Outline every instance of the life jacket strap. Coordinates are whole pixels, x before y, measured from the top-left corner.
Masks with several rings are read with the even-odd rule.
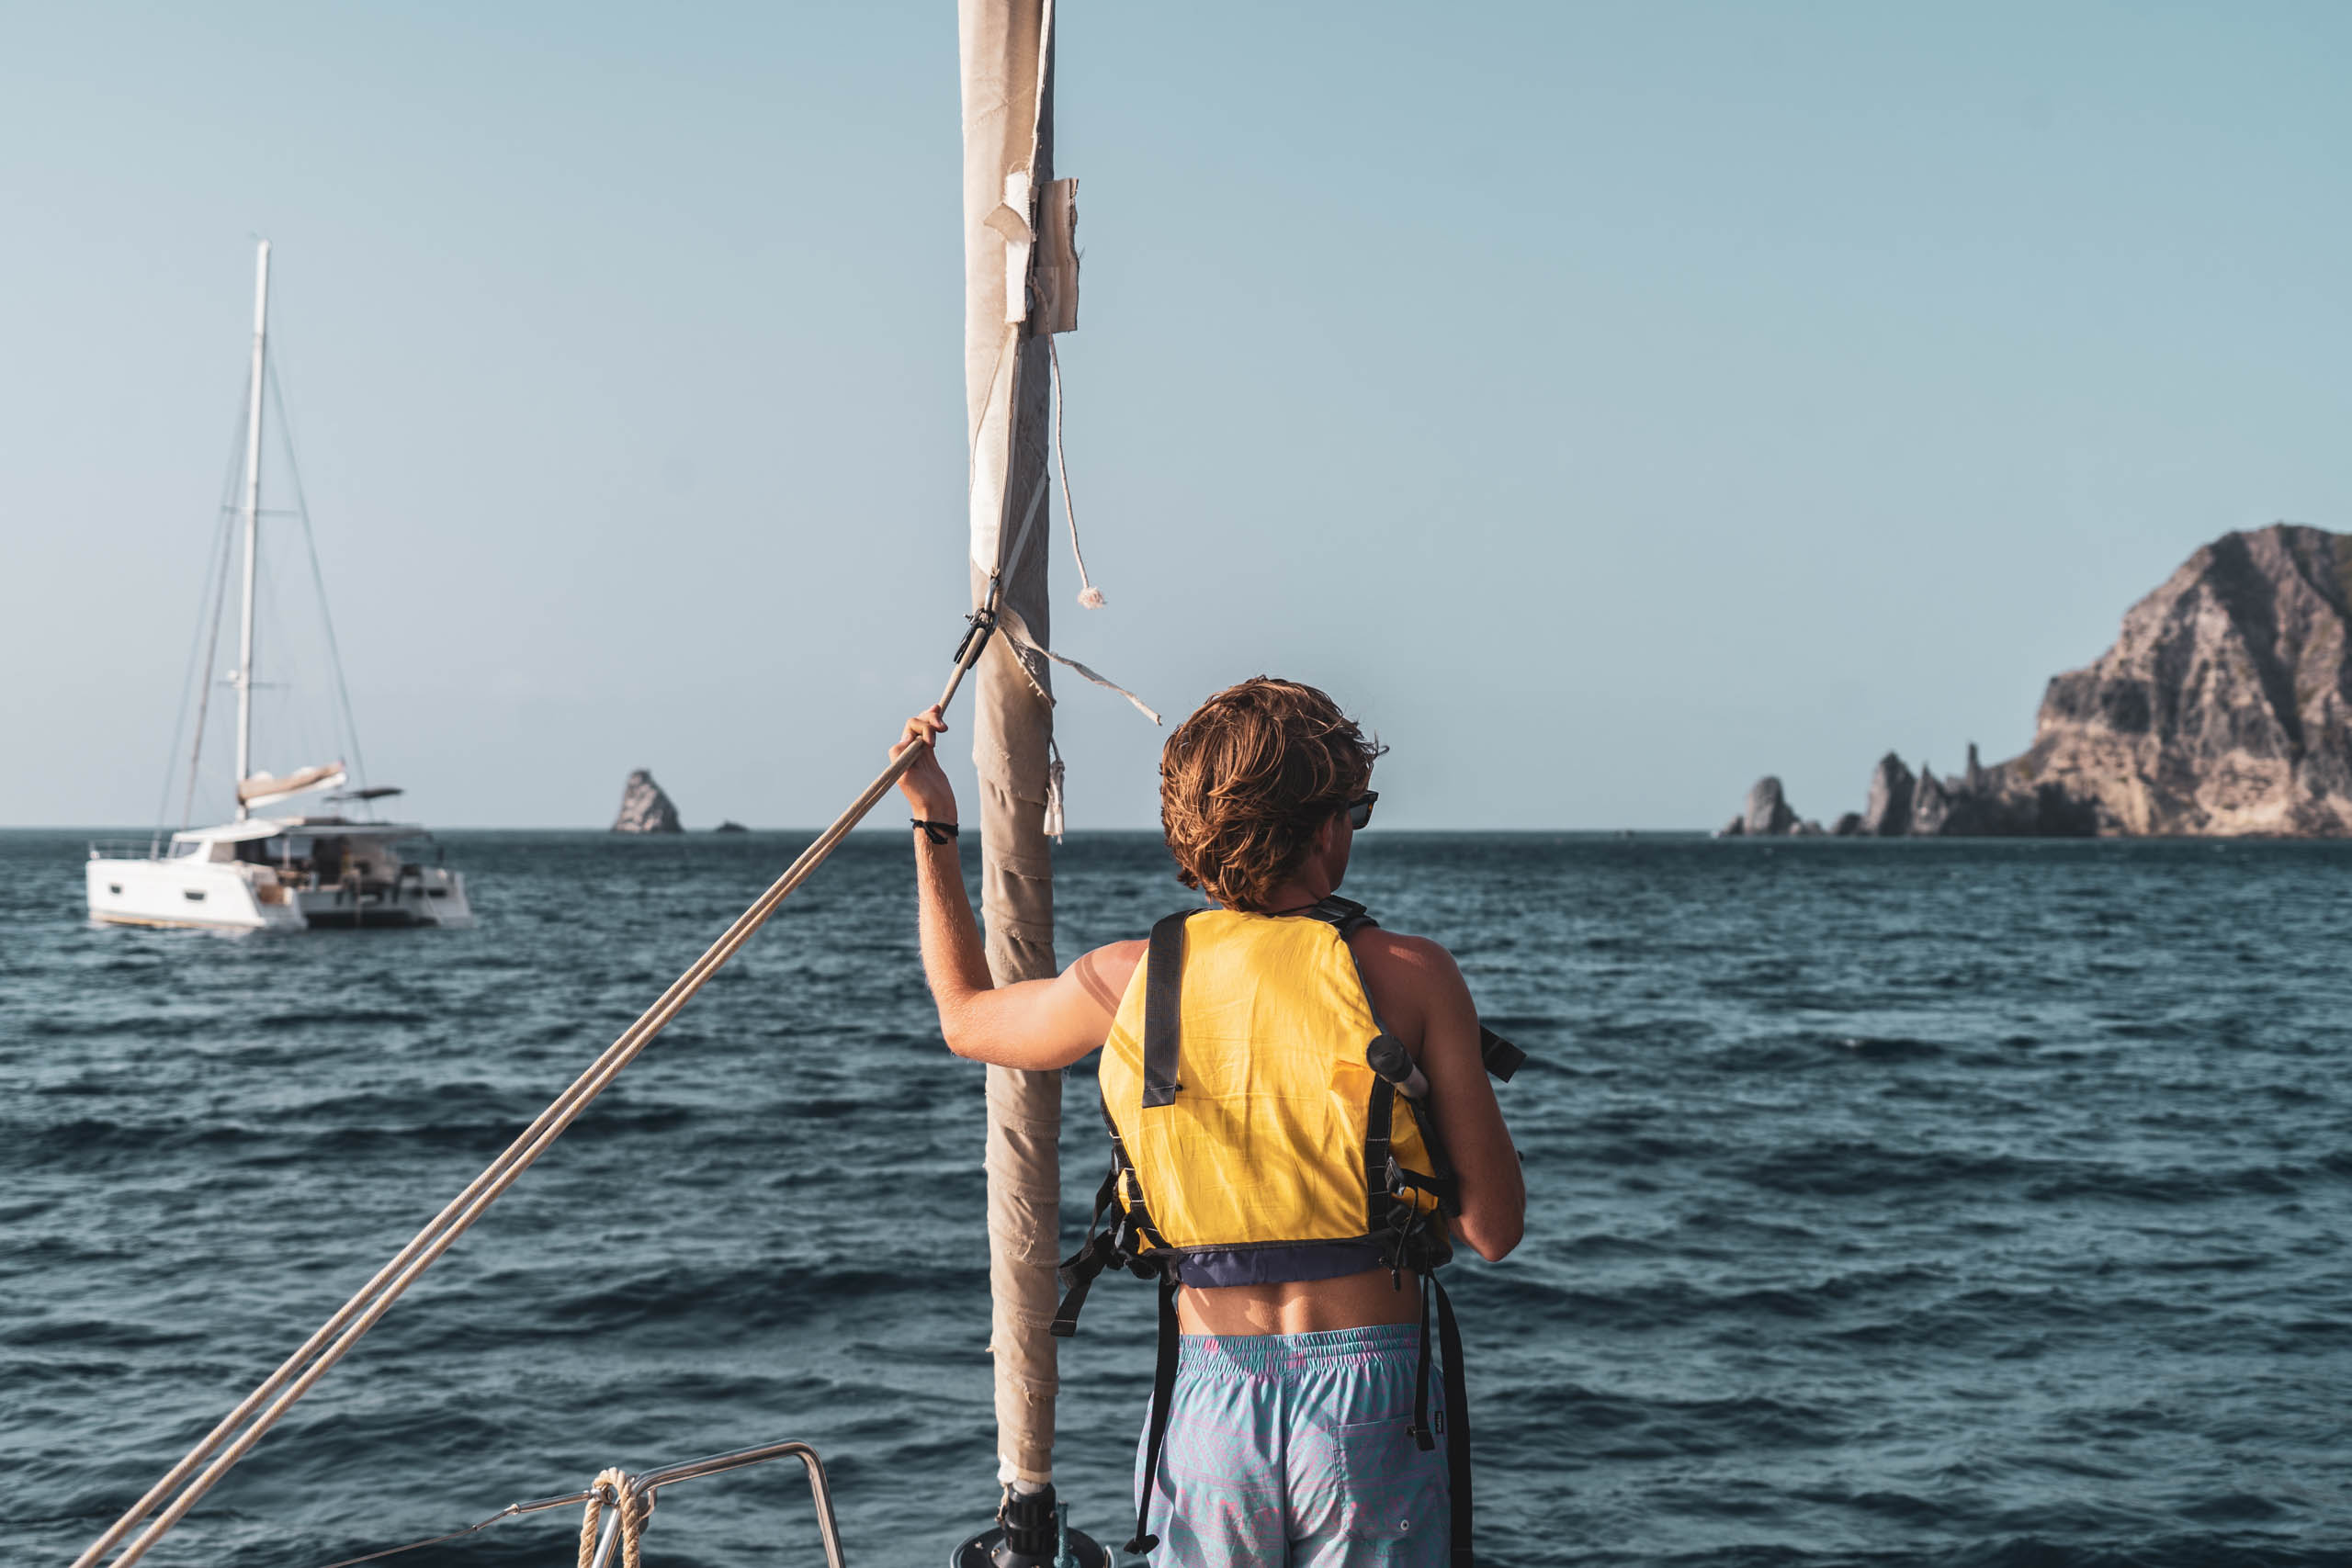
[[[1415,1378],[1414,1406],[1410,1432],[1419,1451],[1428,1452],[1435,1448],[1435,1440],[1430,1429],[1429,1407],[1429,1376],[1431,1359],[1430,1291],[1436,1281],[1426,1274],[1420,1276],[1419,1326],[1419,1347]]]
[[[1084,1241],[1077,1251],[1057,1268],[1057,1280],[1065,1292],[1048,1330],[1056,1337],[1068,1337],[1075,1335],[1077,1319],[1093,1282],[1106,1266],[1115,1259],[1115,1243],[1111,1233],[1101,1228],[1103,1216],[1115,1198],[1121,1169],[1115,1162],[1098,1190]]]
[[[1396,1199],[1389,1173],[1398,1168],[1392,1155],[1392,1129],[1395,1098],[1395,1088],[1387,1079],[1374,1076],[1367,1106],[1363,1162],[1366,1189],[1367,1234],[1379,1235],[1396,1228]]]
[[[1445,1381],[1447,1459],[1451,1496],[1451,1552],[1453,1568],[1474,1568],[1471,1433],[1461,1340],[1456,1319],[1446,1292],[1435,1277],[1428,1277],[1428,1287],[1435,1300]],[[1423,1358],[1426,1362],[1426,1326]]]
[[[1178,1077],[1182,1022],[1181,987],[1184,955],[1184,924],[1193,911],[1188,910],[1166,916],[1155,923],[1148,938],[1142,1051],[1143,1079],[1141,1104],[1146,1109],[1171,1105],[1181,1086]]]
[[[1057,1270],[1064,1293],[1048,1330],[1056,1337],[1074,1337],[1079,1317],[1095,1279],[1109,1267],[1125,1267],[1141,1278],[1163,1271],[1162,1256],[1173,1256],[1150,1218],[1139,1179],[1106,1107],[1103,1112],[1114,1153],[1112,1165],[1097,1192],[1085,1242]],[[1107,1228],[1102,1221],[1116,1207],[1119,1218]]]
[[[1450,1173],[1429,1177],[1402,1167],[1391,1156],[1387,1165],[1387,1179],[1392,1192],[1399,1195],[1408,1191],[1426,1193],[1437,1199],[1442,1213],[1451,1216],[1459,1214],[1459,1178]],[[1425,1143],[1429,1138],[1430,1129],[1423,1126]]]
[[[1363,905],[1335,894],[1328,896],[1302,912],[1306,917],[1321,920],[1333,926],[1344,941],[1361,928],[1378,925]]]
[[[1157,1359],[1144,1462],[1139,1481],[1136,1523],[1134,1538],[1123,1547],[1125,1551],[1139,1555],[1148,1553],[1159,1544],[1159,1538],[1148,1532],[1148,1517],[1172,1399],[1177,1368],[1180,1332],[1176,1303],[1177,1281],[1170,1276],[1163,1278],[1160,1283]]]

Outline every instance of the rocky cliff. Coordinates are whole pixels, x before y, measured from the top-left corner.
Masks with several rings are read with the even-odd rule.
[[[2026,752],[1992,771],[1998,793],[2011,799],[2055,786],[2090,814],[2098,833],[2341,835],[2352,830],[2352,665],[2347,665],[2347,627],[2352,626],[2352,536],[2284,524],[2224,536],[2201,549],[2126,615],[2117,643],[2093,665],[2052,678],[2041,706],[2035,741]]]
[[[1867,811],[1840,819],[1839,831],[1883,836],[2352,835],[2352,536],[2284,523],[2226,536],[2203,547],[2126,614],[2118,641],[2092,665],[2053,677],[2046,689],[2032,745],[2017,758],[1985,768],[1971,744],[1964,773],[1939,777],[1924,766],[1917,777],[1892,753],[1873,770]]]
[[[649,834],[655,833],[677,833],[683,831],[676,807],[653,779],[648,770],[632,771],[626,783],[620,810],[611,829],[616,832]]]

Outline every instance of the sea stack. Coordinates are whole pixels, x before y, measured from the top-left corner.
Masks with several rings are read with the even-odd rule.
[[[1871,779],[1865,806],[1857,826],[1860,835],[1877,837],[1902,836],[1908,831],[1917,781],[1910,768],[1892,750],[1877,763]]]
[[[678,833],[683,831],[677,809],[647,770],[633,770],[626,783],[620,810],[611,829],[614,832],[637,834]]]
[[[1777,776],[1769,775],[1758,780],[1748,792],[1743,816],[1743,831],[1747,836],[1782,835],[1791,831],[1797,820],[1794,810],[1786,803],[1782,783]]]
[[[1786,801],[1781,779],[1768,774],[1750,787],[1742,815],[1735,817],[1716,833],[1718,837],[1818,836],[1825,832],[1819,822],[1801,818]]]

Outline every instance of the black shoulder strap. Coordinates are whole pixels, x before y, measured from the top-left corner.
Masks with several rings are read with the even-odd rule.
[[[1368,914],[1366,906],[1332,893],[1301,913],[1334,926],[1343,939],[1352,935],[1356,930],[1378,924]]]
[[[1149,1553],[1159,1543],[1158,1537],[1146,1532],[1175,1382],[1180,1338],[1176,1303],[1177,1280],[1172,1272],[1163,1277],[1160,1286],[1157,1360],[1144,1461],[1138,1484],[1136,1535],[1122,1550],[1138,1555]]]
[[[1181,1038],[1181,988],[1184,953],[1184,924],[1193,910],[1167,915],[1154,924],[1148,939],[1143,1040],[1143,1083],[1141,1104],[1146,1108],[1171,1105],[1179,1089],[1178,1069]]]

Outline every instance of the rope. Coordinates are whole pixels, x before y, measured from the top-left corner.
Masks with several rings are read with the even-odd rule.
[[[1106,603],[1104,594],[1091,581],[1081,552],[1063,440],[1063,394],[1057,338],[1049,333],[1048,338],[1054,411],[1054,443],[1072,552],[1083,585],[1078,598],[1082,607],[1100,608]]]
[[[604,1509],[605,1490],[609,1485],[619,1511],[620,1545],[623,1568],[640,1568],[639,1543],[645,1519],[643,1499],[631,1491],[629,1475],[619,1468],[608,1468],[598,1474],[585,1504],[578,1547],[577,1568],[593,1568]]]
[[[465,1233],[759,930],[785,898],[805,882],[922,753],[910,746],[898,756],[763,894],[700,957],[503,1152],[330,1318],[74,1561],[72,1568],[92,1568],[178,1487],[178,1495],[114,1558],[113,1568],[130,1568],[384,1315],[409,1286]],[[1001,592],[994,586],[961,645],[938,705],[946,707],[986,646]]]

